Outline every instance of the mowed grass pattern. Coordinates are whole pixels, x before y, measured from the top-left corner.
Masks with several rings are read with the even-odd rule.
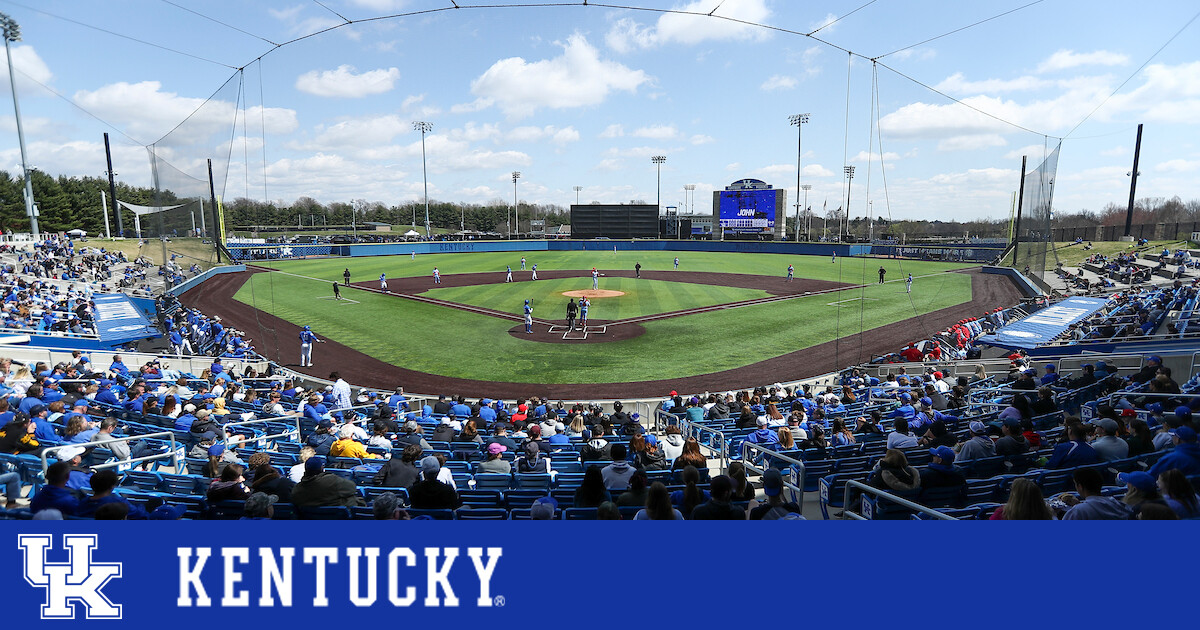
[[[623,296],[593,299],[589,314],[590,319],[615,320],[768,297],[769,293],[761,290],[616,277],[601,277],[599,284],[600,289],[625,292]],[[543,319],[559,319],[565,317],[566,304],[570,298],[561,294],[568,291],[592,289],[590,277],[573,278],[434,289],[421,294],[433,298],[494,309],[522,315],[525,299],[533,299],[535,317]]]
[[[645,335],[619,342],[599,344],[550,344],[527,341],[507,334],[514,322],[365,291],[343,288],[343,295],[360,303],[334,303],[328,282],[279,273],[255,275],[234,298],[299,325],[311,325],[318,336],[337,341],[388,363],[415,370],[452,377],[518,383],[597,383],[641,381],[697,375],[735,368],[841,338],[839,363],[847,364],[871,358],[855,355],[857,333],[971,300],[971,278],[966,274],[944,273],[921,277],[954,266],[903,261],[904,270],[918,276],[912,294],[906,294],[896,260],[888,262],[890,283],[874,285],[879,259],[840,259],[836,266],[823,258],[790,256],[799,276],[869,283],[864,287],[765,304],[648,322]],[[289,274],[322,262],[329,276],[340,275],[346,260],[320,261],[281,264]],[[754,259],[763,255],[721,255],[729,264],[723,269],[744,274],[758,263],[739,261],[739,257]],[[563,297],[547,313],[539,307],[534,314],[549,319],[562,318]],[[912,339],[931,334],[918,319],[913,322]],[[398,267],[405,257],[394,257],[388,262],[372,260],[372,265]],[[678,285],[665,283],[664,290],[674,291]],[[260,349],[270,342],[255,338]],[[351,273],[367,273],[356,264]],[[610,318],[595,311],[593,318]],[[846,301],[839,307],[829,303]]]

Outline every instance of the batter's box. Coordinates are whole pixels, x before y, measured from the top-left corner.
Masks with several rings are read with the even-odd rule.
[[[606,334],[607,326],[588,326],[584,329],[587,334]]]
[[[567,330],[565,326],[560,328],[564,331],[562,338],[564,340],[586,340],[588,333],[581,329],[576,329],[572,331]]]
[[[548,331],[551,334],[565,333],[570,331],[567,326],[563,325],[551,325]],[[576,331],[580,330],[579,328],[575,328]]]

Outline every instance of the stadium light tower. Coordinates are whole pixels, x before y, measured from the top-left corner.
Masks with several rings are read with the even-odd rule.
[[[657,187],[657,208],[659,213],[661,213],[661,166],[666,160],[665,156],[658,155],[652,157],[651,160],[657,167],[658,172]]]
[[[577,186],[573,186],[573,190],[576,192],[577,198],[576,205],[580,205],[580,193],[583,189],[583,187],[581,186],[575,185]]]
[[[432,130],[432,124],[427,122],[417,121],[413,121],[413,128],[421,132],[422,136],[422,155],[423,169],[424,191],[425,217],[425,230],[427,239],[429,239],[431,230],[430,228],[429,207],[426,163],[425,144],[425,135]]]
[[[803,113],[789,116],[789,124],[798,128],[797,176],[797,214],[796,241],[799,242],[800,236],[800,211],[799,200],[801,188],[801,177],[802,171],[801,167],[802,145],[802,126],[809,122],[810,113]]]
[[[685,192],[685,205],[688,204],[688,200],[690,199],[690,205],[686,205],[689,215],[693,215],[694,207],[694,192],[696,188],[696,184],[688,184],[684,186]]]
[[[842,238],[844,219],[844,217],[848,217],[850,205],[852,182],[855,170],[855,166],[845,166],[844,170],[847,180],[847,199],[845,208],[842,214],[839,218],[839,229],[838,242],[841,242]]]
[[[809,229],[809,216],[807,202],[807,194],[812,188],[812,184],[805,184],[801,186],[804,194],[804,198],[805,236],[808,237]],[[799,235],[796,240],[799,241]]]
[[[15,119],[19,140],[21,156],[21,163],[24,176],[24,195],[27,215],[30,220],[31,232],[35,240],[40,240],[39,230],[34,201],[31,179],[31,172],[28,165],[26,147],[20,113],[10,46],[10,42],[21,40],[20,26],[8,14],[0,13],[0,33],[4,39],[11,86],[13,97]]]
[[[512,171],[512,180],[514,187],[514,204],[513,209],[514,227],[519,234],[519,217],[518,215],[519,209],[517,193],[517,180],[521,177],[521,173],[518,171]]]

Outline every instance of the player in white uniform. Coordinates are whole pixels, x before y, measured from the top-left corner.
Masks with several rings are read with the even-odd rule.
[[[526,259],[527,258],[523,257],[520,260],[520,267],[521,271],[526,269]]]
[[[381,273],[379,280],[380,282],[382,292],[389,292],[386,277],[386,273]]]
[[[794,277],[794,266],[789,263],[787,270],[787,281],[789,282],[793,281]]]
[[[301,367],[309,367],[313,366],[312,359],[312,348],[314,343],[323,343],[323,341],[317,338],[311,331],[310,326],[305,325],[299,336],[301,343]]]
[[[512,282],[512,270],[510,265],[509,265],[507,266],[506,267],[507,273],[505,282]]]
[[[411,253],[411,259],[414,260],[415,260],[415,248]]]
[[[593,266],[592,272],[593,286],[593,290],[598,290],[598,276],[599,278],[598,270]]]
[[[913,282],[913,277],[911,273],[907,275],[906,281],[906,293],[911,293],[912,286]]]
[[[439,270],[436,266],[433,270],[433,276],[434,284],[441,284],[440,274]]]
[[[524,316],[526,332],[528,334],[532,334],[532,316],[533,308],[529,299],[526,299],[524,307]]]
[[[532,275],[531,279],[533,280],[537,280],[537,265],[535,262],[532,266]]]
[[[676,257],[674,259],[674,269],[676,269],[677,271],[679,264],[679,259],[680,258]]]

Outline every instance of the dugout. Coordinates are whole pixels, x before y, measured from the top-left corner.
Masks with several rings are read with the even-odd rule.
[[[659,238],[659,212],[657,206],[646,204],[589,204],[587,205],[571,205],[571,238],[580,239],[608,238],[619,240],[631,240],[637,238]]]

